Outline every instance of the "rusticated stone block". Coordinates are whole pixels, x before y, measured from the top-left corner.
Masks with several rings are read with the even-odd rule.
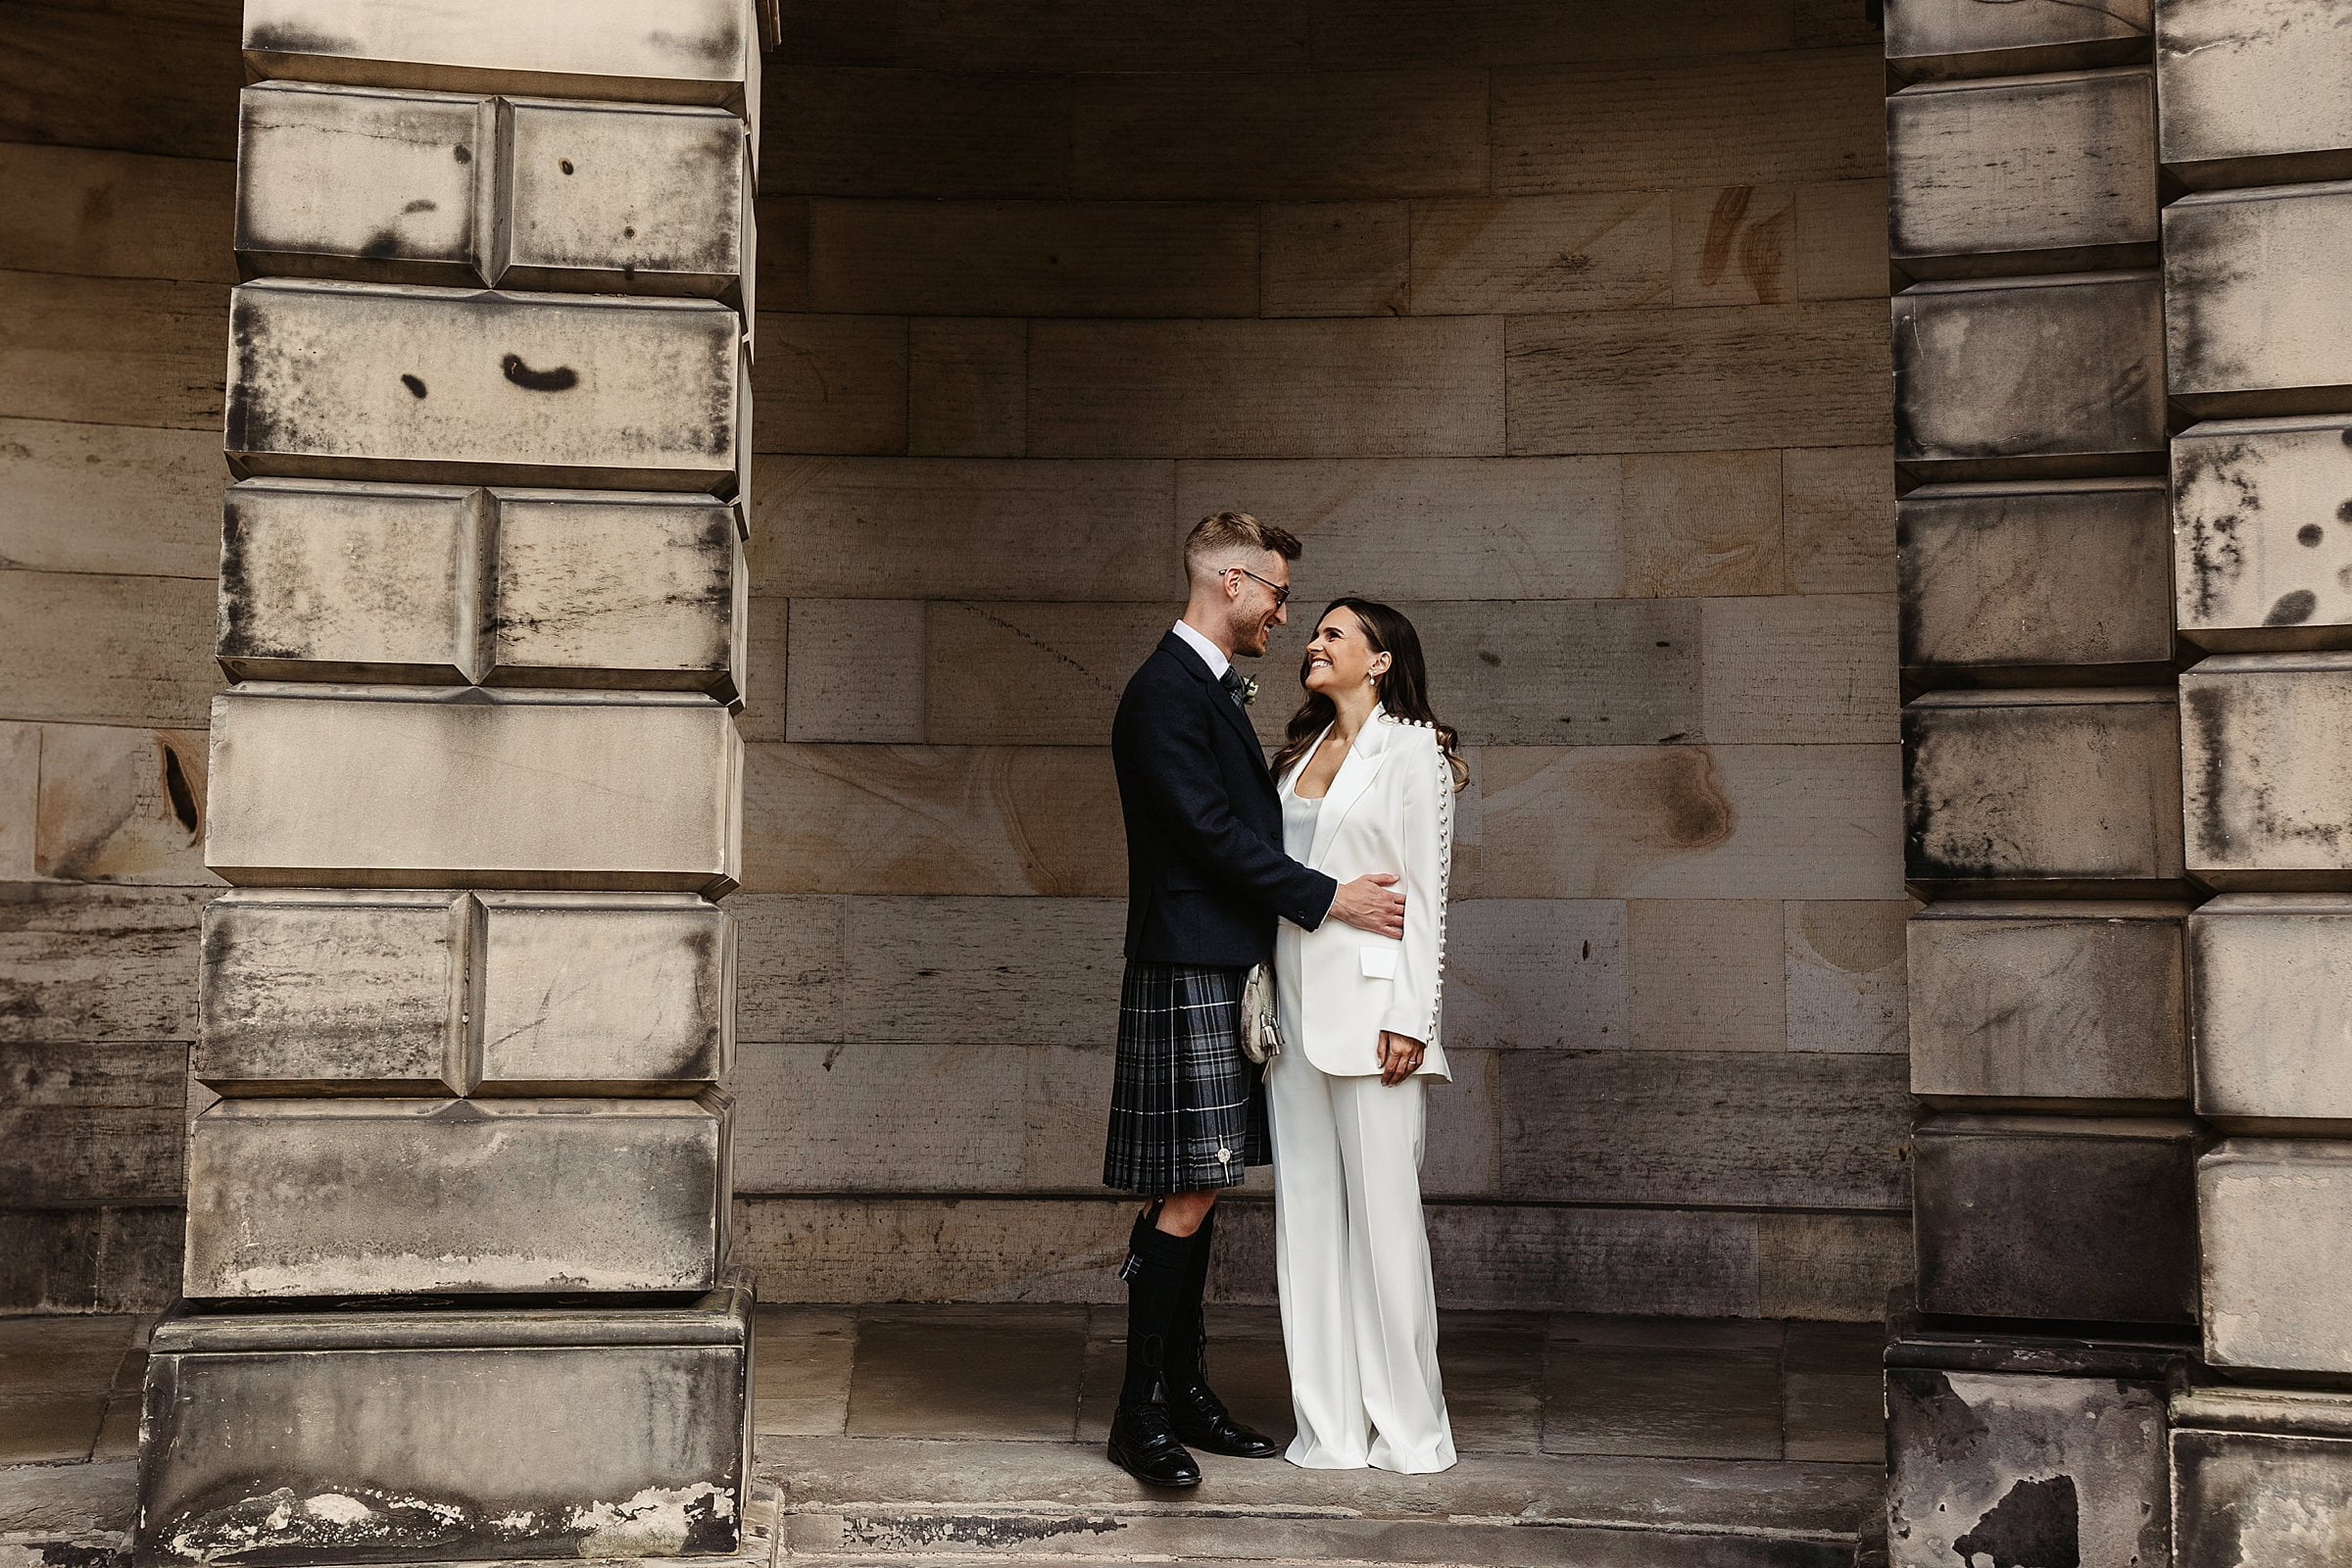
[[[2110,71],[1914,86],[1888,98],[1889,251],[1896,268],[1915,277],[2008,274],[2052,269],[2144,265],[2154,260],[2158,234],[2153,76],[2147,67]]]
[[[1889,1365],[1885,1378],[1889,1458],[1888,1561],[1894,1568],[1948,1568],[1957,1563],[2162,1565],[2169,1554],[2165,1385],[2159,1381]],[[1898,1344],[1888,1350],[1890,1361],[1910,1348]]]
[[[2012,679],[2031,669],[2062,669],[2071,681],[2084,682],[2171,666],[2174,658],[2166,490],[2162,479],[2120,478],[1972,485],[1934,485],[1913,489],[1897,505],[1903,666],[1930,678],[1962,682]]]
[[[370,1309],[257,1314],[173,1314],[156,1328],[147,1364],[136,1561],[143,1568],[192,1568],[231,1551],[242,1562],[296,1566],[424,1555],[443,1560],[728,1552],[741,1539],[746,1494],[752,1343],[750,1292],[730,1286],[680,1306]]]
[[[2177,623],[2183,638],[2218,651],[2280,651],[2352,645],[2352,422],[2339,417],[2209,422],[2193,426],[2174,437],[2172,496]]]
[[[2345,283],[2337,262],[2352,244],[2352,182],[2191,194],[2166,208],[2163,220],[2167,372],[2172,397],[2181,408],[2204,417],[2343,411],[2352,399],[2352,284]]]
[[[682,0],[664,7],[654,26],[634,0],[524,0],[493,7],[451,6],[430,0],[383,0],[358,7],[338,0],[256,0],[244,9],[243,47],[248,68],[256,76],[467,90],[527,92],[580,98],[754,107],[757,101],[760,39],[751,0]]]
[[[1888,67],[1901,75],[1916,78],[1969,77],[2076,69],[2145,59],[2149,45],[2152,0],[2108,0],[2094,7],[2076,0],[2008,0],[1996,5],[1979,0],[1898,0],[1885,9],[1886,46]]]
[[[491,529],[485,493],[466,489],[262,479],[230,486],[224,508],[216,655],[231,679],[380,680],[449,684],[474,681],[482,671],[480,602]]]
[[[2138,688],[1933,693],[1906,706],[1903,715],[1906,808],[1906,878],[1920,885],[1976,884],[1984,892],[2008,890],[2112,896],[2173,888],[2182,876],[2179,706],[2171,690]]]
[[[248,687],[216,698],[211,734],[212,804],[206,862],[231,883],[283,885],[544,887],[724,894],[735,884],[740,855],[742,747],[726,710],[703,697],[422,691],[413,688]]]
[[[192,1064],[198,1080],[223,1094],[262,1088],[277,1093],[466,1094],[479,1076],[479,1032],[470,1019],[478,1008],[469,980],[478,940],[479,911],[467,895],[443,892],[231,891],[204,909],[199,1034]]]
[[[2186,1324],[2195,1321],[2197,1215],[2194,1165],[2197,1125],[2189,1119],[1939,1115],[1922,1123],[1913,1135],[1913,1181],[1920,1307],[1934,1314],[2139,1324]]]
[[[2089,1101],[2119,1107],[2186,1102],[2190,1092],[2181,924],[2187,906],[2162,903],[1951,901],[1913,915],[1908,926],[1908,984],[1912,1093],[1938,1103],[1995,1101],[2022,1107],[2058,1108]]]
[[[724,1254],[728,1186],[725,1101],[708,1094],[694,1100],[223,1100],[191,1123],[184,1294],[195,1298],[261,1298],[357,1295],[695,1291],[710,1289]]]
[[[725,1078],[733,1059],[735,928],[727,912],[692,897],[485,893],[478,898],[486,915],[480,1003],[484,1092],[592,1094],[657,1086],[679,1092]]]
[[[749,583],[734,509],[707,500],[641,495],[501,490],[495,494],[497,539],[492,607],[486,616],[490,647],[484,679],[490,684],[705,691],[726,703],[740,700]]]
[[[2336,1392],[2209,1387],[2177,1396],[2172,1404],[2173,1568],[2331,1568],[2345,1560],[2347,1542],[2352,1542],[2352,1395]]]
[[[2352,1018],[2342,1000],[2352,989],[2352,897],[2306,895],[2225,895],[2200,906],[2187,925],[2198,1112],[2233,1131],[2352,1134]]]
[[[232,302],[225,437],[237,473],[518,484],[542,483],[731,493],[737,484],[740,318],[717,303],[605,296],[495,293],[375,284],[272,280],[241,285]]]
[[[2151,271],[2118,271],[2003,280],[1923,283],[1892,300],[1896,461],[1923,480],[2154,471],[2166,445],[2163,304],[2159,275]]]
[[[2161,155],[2168,172],[2194,188],[2214,188],[2352,175],[2352,102],[2343,91],[2347,73],[2352,73],[2352,42],[2335,0],[2274,0],[2254,6],[2239,0],[2164,0],[2157,17],[2155,57],[2162,105]]]
[[[2297,653],[2271,655],[2218,655],[2181,676],[2181,762],[2188,868],[2193,875],[2217,889],[2253,892],[2352,888],[2352,653]]]
[[[750,272],[749,167],[743,122],[726,111],[516,100],[511,103],[509,203],[497,270],[488,277],[508,288],[597,288],[636,293],[734,296],[740,277]]]
[[[474,96],[328,87],[275,80],[246,87],[240,98],[235,249],[247,273],[359,276],[461,284],[481,277],[496,219],[488,174],[495,174],[500,144],[498,102]]]
[[[2342,1283],[2352,1269],[2352,1143],[2307,1139],[2230,1138],[2215,1147],[2197,1162],[2197,1209],[2202,1254],[2204,1354],[2215,1366],[2352,1375],[2352,1322],[2346,1319]]]

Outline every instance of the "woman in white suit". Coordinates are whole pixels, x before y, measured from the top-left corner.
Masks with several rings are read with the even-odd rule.
[[[1398,871],[1406,901],[1404,937],[1380,937],[1332,921],[1310,932],[1284,921],[1275,941],[1276,1004],[1284,1045],[1267,1069],[1276,1189],[1276,1271],[1298,1432],[1286,1457],[1304,1467],[1438,1472],[1456,1460],[1436,1357],[1436,1304],[1418,1186],[1424,1135],[1424,1082],[1449,1077],[1439,1036],[1440,997],[1453,797],[1465,776],[1450,730],[1433,718],[1419,641],[1408,619],[1385,605],[1348,597],[1327,608],[1306,650],[1300,676],[1307,695],[1276,759],[1288,855],[1338,879]]]

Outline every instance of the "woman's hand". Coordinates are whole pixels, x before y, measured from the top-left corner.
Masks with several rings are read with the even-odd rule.
[[[1382,1083],[1396,1086],[1413,1075],[1423,1063],[1425,1049],[1420,1041],[1385,1030],[1381,1033],[1378,1048]]]

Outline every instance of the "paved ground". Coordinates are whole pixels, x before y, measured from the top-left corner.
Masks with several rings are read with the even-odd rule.
[[[1597,1568],[1839,1568],[1870,1556],[1883,1458],[1876,1326],[1485,1313],[1446,1315],[1440,1341],[1461,1464],[1442,1477],[1298,1471],[1282,1461],[1210,1460],[1200,1492],[1173,1498],[1135,1486],[1101,1457],[1120,1362],[1121,1314],[1102,1307],[966,1305],[760,1308],[757,1359],[760,1554],[808,1562],[957,1564],[1139,1560],[1577,1564]],[[0,1567],[95,1568],[128,1523],[145,1318],[0,1318]],[[1280,1435],[1291,1425],[1278,1324],[1269,1309],[1218,1309],[1214,1378],[1242,1416]]]

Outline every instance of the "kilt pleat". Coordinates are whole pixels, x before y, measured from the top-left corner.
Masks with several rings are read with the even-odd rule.
[[[1272,1162],[1261,1070],[1245,1056],[1240,1044],[1241,999],[1246,970],[1130,959],[1124,972],[1103,1181],[1111,1189],[1153,1195],[1224,1187],[1242,1183],[1249,1167]]]

